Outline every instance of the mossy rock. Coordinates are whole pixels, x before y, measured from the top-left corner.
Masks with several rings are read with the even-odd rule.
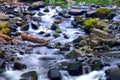
[[[105,8],[98,8],[96,12],[96,16],[101,19],[105,19],[111,16],[111,12],[113,12],[109,9]]]
[[[55,33],[52,35],[56,38],[60,36],[60,34],[55,32]]]
[[[47,33],[43,36],[45,37],[49,37],[52,36],[48,33]]]
[[[54,31],[57,33],[61,33],[61,30],[58,26],[57,29]]]
[[[54,23],[53,23],[50,29],[52,30],[56,30],[59,26],[58,24]]]
[[[9,22],[0,22],[0,29],[7,28],[9,27]]]
[[[74,20],[77,24],[82,24],[83,22],[83,20],[81,16],[76,16],[75,15]]]
[[[98,25],[99,21],[97,19],[93,18],[91,19],[89,19],[84,22],[84,28],[83,29],[87,31],[91,31],[93,28],[98,27]]]
[[[9,35],[11,31],[10,28],[5,28],[1,29],[1,31],[4,35],[5,34]]]

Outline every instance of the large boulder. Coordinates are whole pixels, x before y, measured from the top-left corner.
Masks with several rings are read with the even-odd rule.
[[[48,72],[48,78],[51,80],[62,80],[62,78],[61,74],[58,69],[50,69]]]
[[[67,70],[70,75],[77,76],[83,74],[83,70],[82,65],[80,62],[72,62],[74,63],[70,63],[67,68]]]
[[[120,80],[120,68],[113,68],[115,69],[110,69],[105,72],[106,74],[107,80]]]

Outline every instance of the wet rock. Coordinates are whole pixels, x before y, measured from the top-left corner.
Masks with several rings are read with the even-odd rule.
[[[48,72],[48,78],[51,80],[62,80],[62,78],[61,74],[58,69],[50,69]]]
[[[67,59],[74,58],[72,59],[77,58],[83,56],[85,56],[85,53],[84,53],[78,49],[75,49],[73,50],[69,53],[65,55],[65,58],[69,58]]]
[[[4,13],[0,13],[0,20],[8,20],[9,18],[9,16]]]
[[[30,41],[36,43],[41,43],[48,42],[46,40],[33,37],[34,36],[30,36],[26,34],[21,34],[21,38],[24,40]]]
[[[96,12],[92,10],[88,10],[85,15],[85,17],[86,17],[89,18],[87,17],[95,18],[96,16]]]
[[[0,60],[0,69],[5,69],[5,60],[1,59],[3,60]]]
[[[120,72],[120,68],[112,68],[114,69],[110,69],[105,71],[107,79],[108,80],[120,80],[120,75],[119,77]]]
[[[33,18],[33,15],[31,19],[34,21],[41,22],[41,17],[36,17],[34,16]]]
[[[14,14],[14,7],[10,7],[6,9],[6,13],[9,14]]]
[[[80,36],[72,41],[74,42],[72,43],[78,43],[82,40],[85,40],[87,38],[84,36]]]
[[[82,25],[84,21],[82,17],[80,16],[76,16],[75,15],[74,20],[78,26],[78,24],[81,24]]]
[[[39,11],[37,15],[40,16],[46,15],[44,13],[40,12]]]
[[[21,75],[22,79],[23,80],[23,79],[28,80],[26,79],[33,80],[38,80],[38,76],[36,71],[30,71]]]
[[[32,28],[36,30],[38,30],[39,26],[40,25],[36,23],[35,25],[35,23],[31,23]]]
[[[108,33],[99,29],[93,29],[92,32],[93,33],[97,35],[97,36],[106,37],[110,36]]]
[[[49,12],[49,11],[48,7],[45,7],[43,11],[44,12]]]
[[[49,37],[52,36],[48,33],[47,33],[43,36],[45,37]]]
[[[63,35],[65,39],[69,39],[69,36],[68,35],[64,33]]]
[[[14,17],[14,20],[17,21],[21,21],[24,20],[20,17]]]
[[[56,60],[56,58],[55,57],[47,56],[43,56],[38,58],[40,59],[38,60]]]
[[[21,70],[26,69],[26,65],[21,63],[15,62],[13,68],[15,70]]]
[[[63,46],[61,46],[59,47],[60,51],[69,51],[70,49],[70,45],[66,44]]]
[[[41,31],[37,34],[44,34],[46,32],[43,31]]]
[[[29,25],[27,23],[23,23],[21,27],[22,32],[23,31],[25,31],[29,30]]]
[[[71,15],[67,14],[63,14],[63,17],[67,18],[71,18]]]
[[[59,14],[57,14],[65,18],[70,18],[72,16],[69,14],[67,14],[63,12],[59,12]]]
[[[56,30],[59,26],[58,24],[54,23],[53,23],[50,29],[52,30]]]
[[[69,14],[74,15],[81,15],[85,12],[83,10],[77,9],[70,9]]]
[[[67,68],[67,70],[70,75],[77,76],[83,74],[82,64],[78,62],[72,62],[74,63],[70,63]]]
[[[81,40],[79,43],[80,46],[84,46],[88,44],[89,43],[85,40]]]
[[[33,2],[32,4],[32,8],[38,10],[40,8],[44,8],[45,7],[45,3],[42,1],[36,1],[38,2]]]
[[[61,17],[56,17],[54,23],[58,24],[62,22],[63,21]]]
[[[5,34],[1,34],[0,32],[0,37],[4,38],[6,41],[11,41],[13,39],[11,37]]]
[[[101,61],[97,60],[93,61],[90,65],[92,70],[101,70],[104,66]]]

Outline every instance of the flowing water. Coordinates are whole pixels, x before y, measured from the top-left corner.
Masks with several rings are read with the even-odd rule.
[[[25,54],[23,55],[17,54],[18,58],[19,56],[20,58],[19,62],[23,63],[27,65],[27,69],[21,71],[9,69],[7,68],[5,73],[4,74],[8,80],[19,80],[21,75],[22,74],[26,72],[34,70],[35,72],[36,70],[39,76],[39,80],[50,80],[47,77],[47,73],[49,66],[50,68],[52,63],[52,66],[55,62],[66,61],[67,61],[62,54],[52,54],[58,52],[58,49],[50,49],[46,47],[38,47],[33,49],[33,54]],[[84,31],[81,30],[83,29],[73,28],[71,25],[71,20],[73,20],[73,15],[71,18],[67,19],[63,18],[64,20],[65,21],[60,24],[59,25],[62,31],[63,32],[59,34],[62,35],[58,38],[54,38],[53,36],[49,37],[43,37],[42,35],[38,35],[38,32],[43,31],[47,33],[54,34],[52,33],[54,32],[49,29],[51,25],[54,21],[53,15],[57,14],[56,10],[57,8],[58,10],[62,10],[58,7],[56,7],[56,9],[52,9],[53,8],[49,7],[50,12],[43,12],[43,9],[38,10],[40,11],[35,11],[37,13],[33,16],[38,17],[40,16],[36,15],[40,12],[44,13],[46,15],[41,16],[42,22],[41,22],[38,30],[36,30],[32,29],[31,22],[33,21],[29,20],[28,19],[29,25],[29,30],[27,31],[30,35],[41,38],[48,40],[52,43],[50,44],[60,42],[63,46],[66,43],[70,42],[74,39],[81,35],[85,35]],[[105,75],[104,71],[107,69],[105,67],[103,70],[99,71],[93,71],[87,74],[84,73],[83,75],[79,76],[70,76],[67,71],[61,70],[60,71],[62,75],[62,80],[105,80]],[[69,39],[65,39],[63,36],[64,32],[68,37],[69,35]],[[48,58],[49,56],[50,60],[40,60],[43,58]],[[22,30],[18,29],[19,32],[26,33],[25,31],[20,31]],[[41,54],[36,54],[38,52]],[[78,33],[80,34],[75,34]],[[67,53],[70,51],[66,52]],[[72,50],[72,47],[71,48]]]

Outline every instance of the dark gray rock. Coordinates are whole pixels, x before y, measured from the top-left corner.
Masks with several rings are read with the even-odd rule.
[[[39,24],[31,23],[32,29],[37,30],[38,30],[39,26]]]
[[[26,69],[26,65],[21,63],[15,62],[13,68],[15,70],[21,70]]]
[[[50,69],[48,72],[48,78],[51,80],[62,80],[62,78],[61,74],[58,69]]]
[[[1,59],[3,60],[0,60],[0,69],[5,69],[5,60]]]
[[[70,63],[67,68],[67,70],[70,75],[77,76],[83,74],[83,70],[82,65],[80,62],[72,62],[74,63]]]
[[[43,11],[44,12],[49,12],[49,8],[47,7],[45,7]]]
[[[107,80],[120,80],[120,68],[116,68],[112,69],[106,70],[105,74],[106,73]]]
[[[38,76],[36,71],[31,71],[26,73],[25,73],[21,75],[22,79],[20,80],[29,80],[27,79],[32,80],[38,80]]]

